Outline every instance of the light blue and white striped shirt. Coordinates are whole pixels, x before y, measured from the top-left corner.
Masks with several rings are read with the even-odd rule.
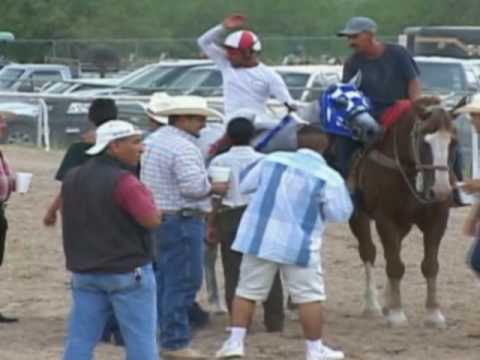
[[[348,190],[343,179],[338,173],[328,166],[321,155],[309,149],[301,149],[296,152],[279,152],[271,154],[243,172],[240,187],[244,193],[255,192],[242,218],[232,249],[247,254],[279,263],[308,266],[312,253],[320,251],[325,222],[346,222],[351,215],[353,208]]]

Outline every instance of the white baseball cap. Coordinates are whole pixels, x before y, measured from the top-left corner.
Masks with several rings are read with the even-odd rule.
[[[95,145],[85,152],[89,155],[96,155],[103,151],[112,141],[136,135],[141,135],[142,131],[130,123],[126,121],[120,120],[110,120],[97,128],[96,133],[96,140]]]
[[[225,38],[224,45],[226,47],[238,49],[250,49],[256,52],[261,51],[261,43],[256,34],[250,31],[246,30],[240,30],[234,32],[230,34]]]

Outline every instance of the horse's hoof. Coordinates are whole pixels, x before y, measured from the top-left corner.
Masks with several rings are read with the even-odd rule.
[[[371,306],[366,306],[363,311],[362,314],[363,317],[368,318],[374,318],[381,317],[383,314],[382,309],[379,304]]]
[[[406,326],[408,323],[408,321],[403,309],[389,309],[388,312],[385,316],[386,321],[388,326],[395,328],[398,327]],[[385,313],[385,308],[384,311]]]
[[[424,322],[425,326],[427,327],[439,329],[444,329],[447,327],[446,322],[446,320],[440,309],[436,308],[437,309],[431,309],[427,310],[427,315]]]

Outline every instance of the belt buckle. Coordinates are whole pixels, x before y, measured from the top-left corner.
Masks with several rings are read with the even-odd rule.
[[[195,215],[195,211],[191,209],[181,209],[179,212],[180,217],[186,218],[193,217]]]

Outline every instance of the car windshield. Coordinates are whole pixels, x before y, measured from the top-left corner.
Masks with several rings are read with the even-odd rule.
[[[451,63],[439,63],[417,62],[420,72],[420,79],[423,89],[428,90],[436,90],[453,92],[458,91],[463,91],[467,89],[466,82],[461,64]]]
[[[0,71],[0,89],[9,89],[22,75],[25,71],[26,70],[18,69],[12,69],[4,68],[4,69]]]
[[[66,92],[69,89],[74,86],[74,84],[67,82],[57,82],[53,84],[44,89],[43,90],[44,93],[57,94],[62,94]]]
[[[140,89],[150,89],[155,88],[160,90],[168,86],[186,71],[192,67],[190,66],[170,66],[162,65],[153,67],[144,73],[140,76],[127,83],[123,83],[120,87],[126,87]]]
[[[201,89],[210,90],[205,87],[210,87],[216,85],[221,85],[221,76],[219,73],[220,79],[220,84],[207,84],[207,81],[216,70],[212,69],[193,69],[186,72],[179,77],[168,86],[168,90],[173,93],[186,94],[191,94],[195,92],[195,90]]]
[[[287,86],[292,97],[297,100],[301,99],[302,96],[307,85],[308,80],[311,74],[298,73],[292,72],[285,72],[283,71],[278,73],[280,74]]]

